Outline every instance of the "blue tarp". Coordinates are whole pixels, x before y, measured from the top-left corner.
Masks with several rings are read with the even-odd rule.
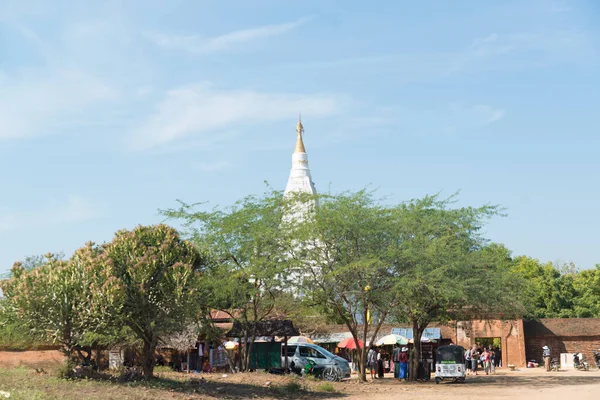
[[[430,340],[437,340],[441,339],[441,332],[440,328],[425,328],[421,338],[426,338]],[[393,334],[403,336],[410,340],[413,339],[413,332],[412,328],[393,328],[391,332]]]

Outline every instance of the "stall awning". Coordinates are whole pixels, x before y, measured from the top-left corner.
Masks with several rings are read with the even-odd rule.
[[[319,335],[312,335],[311,338],[315,343],[338,343],[345,339],[353,337],[351,336],[353,335],[349,332],[344,332],[340,333],[334,333]]]
[[[440,328],[426,328],[422,334],[422,338],[433,340],[441,340],[441,332]],[[413,339],[413,332],[412,328],[392,328],[391,333],[397,335],[403,336],[410,340]]]

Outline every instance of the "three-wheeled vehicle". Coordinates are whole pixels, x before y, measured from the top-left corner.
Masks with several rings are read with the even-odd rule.
[[[465,380],[466,371],[464,353],[465,351],[463,347],[455,345],[451,345],[447,346],[441,346],[437,348],[436,356],[435,379],[437,385],[443,380],[450,380],[463,383]]]

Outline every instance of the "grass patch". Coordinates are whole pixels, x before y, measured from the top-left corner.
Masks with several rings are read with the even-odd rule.
[[[170,373],[175,371],[171,368],[172,367],[167,366],[157,366],[154,368],[154,372],[157,373]]]
[[[299,383],[297,382],[289,382],[283,386],[284,391],[289,394],[296,394],[300,392],[305,391],[305,387]]]
[[[316,387],[317,391],[327,392],[329,393],[333,393],[337,392],[336,388],[334,387],[332,383],[328,382],[324,382]]]
[[[46,372],[38,372],[34,369],[26,367],[12,368],[0,368],[0,391],[10,392],[10,400],[104,400],[108,399],[131,400],[161,400],[173,398],[195,400],[214,400],[223,398],[240,399],[295,399],[306,398],[309,394],[317,399],[328,397],[324,394],[309,390],[307,383],[300,379],[287,380],[272,386],[268,389],[256,382],[255,375],[248,375],[248,379],[238,380],[234,382],[225,381],[218,376],[194,377],[174,372],[165,373],[149,381],[142,380],[126,381],[119,380],[119,372],[101,373],[107,376],[102,378],[86,377],[64,379],[58,378],[56,369]]]

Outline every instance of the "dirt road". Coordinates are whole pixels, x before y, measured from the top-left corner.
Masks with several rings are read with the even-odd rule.
[[[377,400],[398,398],[414,400],[429,399],[452,399],[471,400],[510,399],[546,400],[551,399],[600,399],[600,371],[581,372],[577,371],[565,371],[548,373],[539,367],[535,369],[523,369],[513,372],[500,370],[494,375],[482,375],[467,377],[467,382],[463,384],[443,383],[437,385],[433,383],[407,383],[388,378],[374,381],[368,385],[348,384],[346,390],[342,389],[342,393],[347,394],[342,398],[356,400],[360,399]]]

